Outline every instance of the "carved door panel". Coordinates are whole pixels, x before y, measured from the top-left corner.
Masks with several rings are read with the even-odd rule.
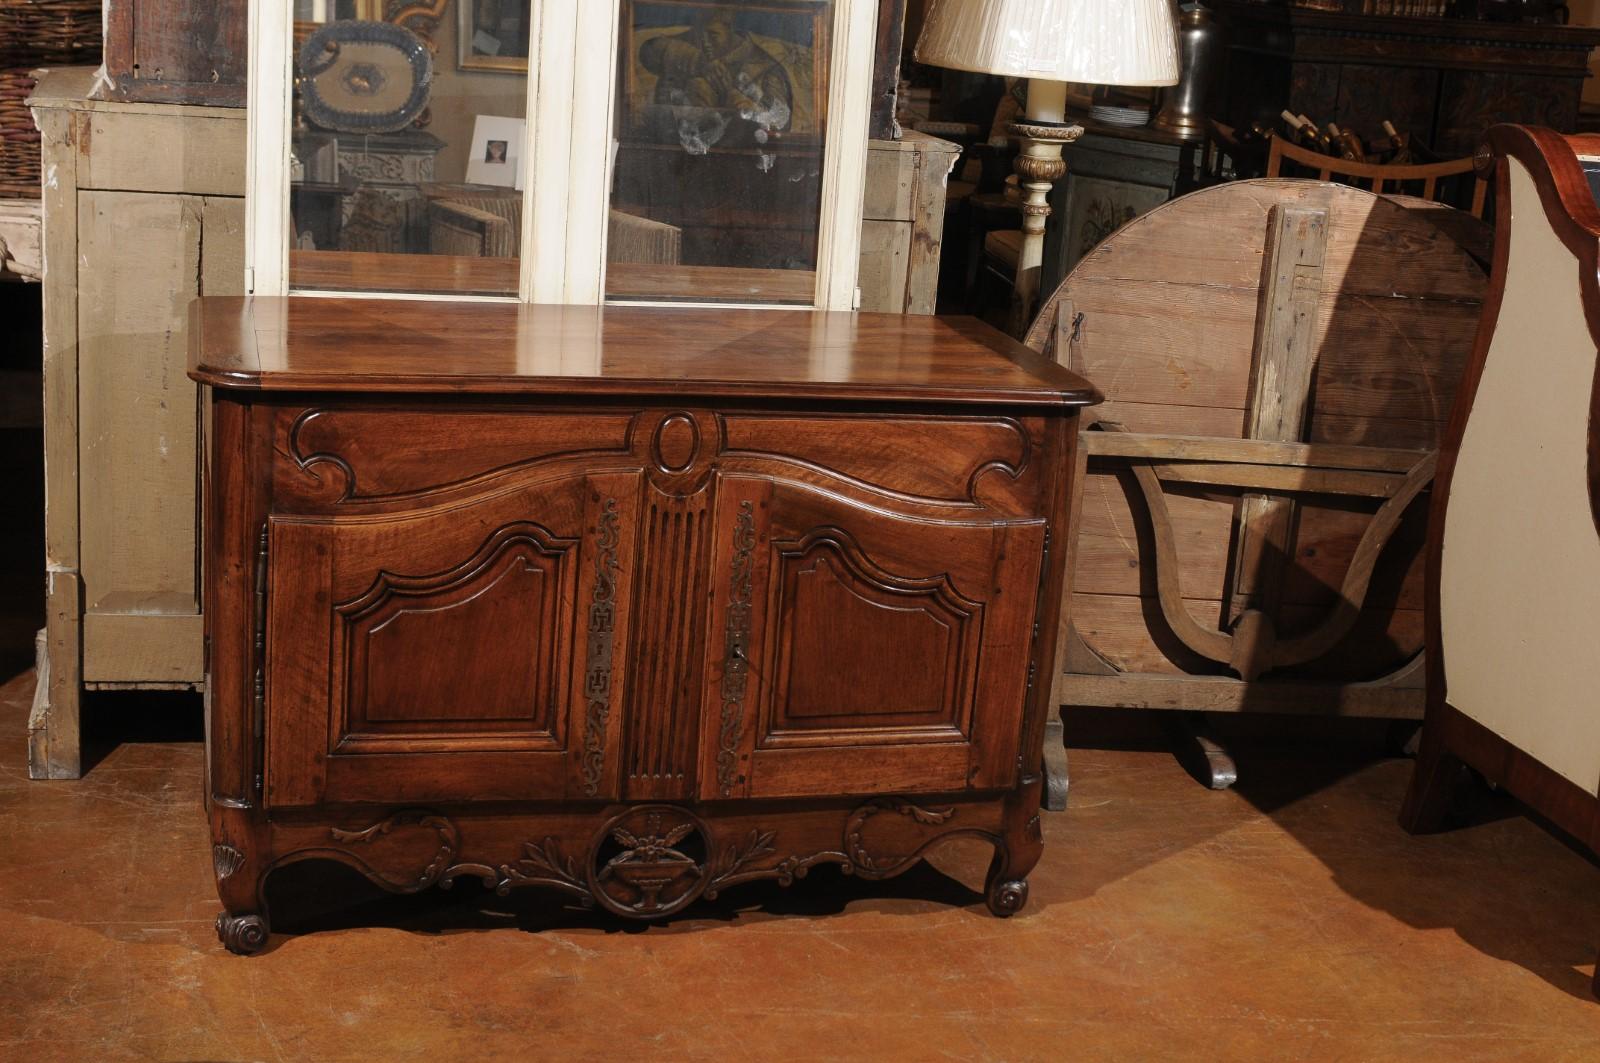
[[[907,516],[798,483],[729,476],[719,484],[700,792],[704,799],[985,789],[1010,786],[1016,773],[1045,531],[1043,520],[967,523]]]
[[[616,738],[635,549],[638,476],[620,474],[570,477],[511,489],[452,506],[377,516],[275,517],[268,521],[265,593],[265,799],[275,807],[334,802],[615,798],[618,792]]]

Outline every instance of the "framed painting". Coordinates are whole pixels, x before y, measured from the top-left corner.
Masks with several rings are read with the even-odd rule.
[[[705,153],[716,147],[758,147],[766,151],[781,151],[785,144],[815,152],[826,122],[833,5],[829,0],[767,0],[758,4],[721,0],[624,0],[621,13],[619,132],[628,141],[681,144],[692,153]]]
[[[458,69],[525,74],[529,71],[528,50],[530,38],[532,0],[457,0],[458,16]]]

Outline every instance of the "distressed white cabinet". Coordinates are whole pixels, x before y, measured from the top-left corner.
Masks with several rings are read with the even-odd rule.
[[[89,100],[94,70],[62,67],[43,76],[30,103],[43,140],[47,625],[41,640],[38,686],[30,722],[30,774],[43,778],[72,778],[80,774],[79,707],[84,689],[190,689],[202,684],[196,460],[197,390],[185,375],[189,305],[200,294],[240,294],[244,276],[245,113],[238,109]]]

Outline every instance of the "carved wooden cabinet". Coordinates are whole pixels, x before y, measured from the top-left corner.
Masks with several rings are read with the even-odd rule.
[[[407,893],[471,876],[498,890],[540,884],[627,917],[661,917],[752,878],[791,882],[822,861],[870,878],[898,874],[943,838],[977,834],[996,845],[986,898],[996,915],[1020,909],[1041,844],[1038,825],[1041,743],[1059,615],[1077,409],[1099,398],[1086,382],[984,326],[960,319],[788,311],[610,308],[207,297],[195,303],[191,375],[211,387],[207,472],[208,798],[225,944],[249,952],[267,939],[263,883],[272,868],[313,856],[349,863],[388,889]]]

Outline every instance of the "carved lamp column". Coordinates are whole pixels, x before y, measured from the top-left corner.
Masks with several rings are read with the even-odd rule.
[[[1022,246],[1015,281],[1014,307],[1018,325],[1026,325],[1036,303],[1050,188],[1066,171],[1061,148],[1083,134],[1082,127],[1065,121],[1066,82],[1127,86],[1161,86],[1177,84],[1179,74],[1177,34],[1170,0],[934,0],[914,52],[919,62],[961,70],[1028,78],[1026,117],[1008,128],[1023,144],[1015,165],[1024,190]]]

